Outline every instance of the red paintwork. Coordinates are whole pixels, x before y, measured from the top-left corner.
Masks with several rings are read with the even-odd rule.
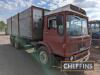
[[[65,57],[70,56],[74,54],[74,52],[70,53],[68,53],[70,49],[71,50],[78,50],[77,46],[76,48],[77,44],[83,43],[84,41],[84,43],[86,47],[90,47],[90,43],[91,39],[90,36],[85,36],[83,39],[84,39],[83,42],[82,41],[82,37],[78,37],[74,38],[69,37],[66,32],[66,19],[67,15],[71,14],[72,15],[76,15],[86,18],[88,21],[88,18],[83,16],[82,15],[70,12],[69,12],[65,11],[67,12],[62,12],[53,14],[48,16],[45,16],[44,23],[45,23],[44,26],[43,41],[44,42],[48,45],[50,45],[48,46],[52,49],[52,53],[60,56]],[[64,29],[65,27],[64,31],[64,35],[62,36],[58,34],[56,29],[51,29],[49,30],[47,26],[48,26],[48,17],[53,15],[57,15],[58,14],[62,14],[64,17],[64,27],[65,25]]]

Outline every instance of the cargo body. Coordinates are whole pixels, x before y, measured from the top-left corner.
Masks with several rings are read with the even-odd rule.
[[[15,36],[23,37],[27,39],[36,40],[42,40],[43,38],[43,24],[42,24],[44,13],[46,10],[36,7],[32,7],[34,6],[31,7],[20,13],[14,16],[10,19],[7,20],[8,26],[8,34]]]
[[[80,60],[83,61],[87,61],[89,58],[90,52],[89,52],[91,45],[91,38],[88,33],[87,26],[88,28],[88,17],[86,16],[86,12],[82,9],[80,8],[69,4],[63,7],[59,8],[58,9],[49,11],[45,9],[32,6],[32,7],[22,12],[17,14],[16,16],[12,17],[11,22],[10,22],[9,18],[7,22],[8,24],[8,30],[11,38],[10,38],[12,46],[17,47],[15,48],[20,48],[31,49],[35,48],[35,51],[33,51],[33,54],[37,54],[36,55],[41,63],[44,65],[53,64],[56,62],[54,61],[74,61],[82,59]],[[10,29],[12,30],[9,30]]]

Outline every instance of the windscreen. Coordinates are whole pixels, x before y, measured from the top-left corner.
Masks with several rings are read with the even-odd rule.
[[[70,15],[66,17],[68,18],[67,19],[66,23],[67,23],[66,27],[67,29],[67,33],[71,36],[79,36],[88,35],[87,24],[87,19],[82,18],[77,16],[71,15]]]
[[[100,24],[98,23],[92,23],[94,24],[90,24],[91,33],[92,32],[99,32],[100,30]]]

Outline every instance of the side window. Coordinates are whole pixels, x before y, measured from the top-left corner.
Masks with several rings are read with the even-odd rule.
[[[57,28],[56,20],[56,17],[50,17],[48,20],[48,29],[52,29],[50,28],[55,29]]]
[[[94,29],[95,28],[93,23],[92,25],[91,23],[91,29]]]
[[[56,29],[59,35],[63,35],[64,33],[64,28],[63,17],[64,19],[63,15],[56,15],[58,16],[49,17],[48,20],[48,29]]]

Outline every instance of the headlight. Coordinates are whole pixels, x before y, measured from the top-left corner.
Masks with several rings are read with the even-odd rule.
[[[72,55],[70,58],[70,61],[73,61],[74,59],[74,57]]]

